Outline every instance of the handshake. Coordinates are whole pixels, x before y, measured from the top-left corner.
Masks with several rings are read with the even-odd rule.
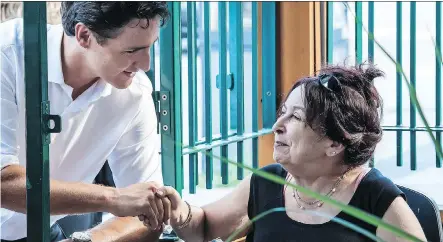
[[[162,186],[154,182],[136,184],[123,188],[114,189],[114,192],[109,202],[109,212],[116,216],[123,217],[129,216],[133,217],[137,216],[147,227],[155,231],[162,231],[164,224],[169,224],[173,227],[180,227],[189,221],[191,211],[187,203],[182,200],[178,192],[173,188],[169,186]]]

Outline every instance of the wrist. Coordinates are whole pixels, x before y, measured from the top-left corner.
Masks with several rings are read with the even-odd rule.
[[[113,214],[117,209],[118,211],[118,201],[119,195],[120,193],[118,188],[108,187],[106,187],[104,193],[104,203],[105,205],[104,212],[111,213]]]
[[[173,225],[173,227],[177,229],[181,229],[182,227],[186,227],[188,223],[189,223],[192,216],[192,211],[191,206],[187,203],[183,201],[180,203],[178,217]]]

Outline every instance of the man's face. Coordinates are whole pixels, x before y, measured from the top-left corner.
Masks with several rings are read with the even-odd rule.
[[[135,74],[138,70],[148,71],[150,67],[150,49],[158,38],[159,34],[159,19],[150,20],[149,27],[146,19],[134,19],[124,27],[116,38],[108,39],[101,45],[97,43],[95,37],[91,36],[89,48],[86,50],[87,62],[94,74],[108,82],[116,88],[121,89],[127,88],[130,85]]]

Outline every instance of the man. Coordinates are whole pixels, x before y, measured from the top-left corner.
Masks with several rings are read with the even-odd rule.
[[[158,154],[159,138],[156,132],[157,122],[153,101],[151,97],[152,86],[145,73],[150,67],[150,48],[159,37],[159,29],[170,16],[165,2],[63,2],[61,8],[62,26],[48,26],[47,36],[48,44],[48,89],[51,113],[62,116],[62,133],[51,135],[50,154],[50,202],[51,224],[68,214],[79,214],[95,212],[108,212],[118,216],[86,232],[74,235],[73,241],[129,241],[134,240],[153,241],[159,238],[162,224],[169,216],[167,199],[154,199],[153,191],[162,185],[162,172]],[[23,24],[22,19],[16,19],[1,24],[1,158],[1,241],[25,241],[26,235],[26,159]],[[117,188],[107,187],[91,184],[107,159],[111,168]],[[138,220],[137,216],[148,220],[150,230]]]

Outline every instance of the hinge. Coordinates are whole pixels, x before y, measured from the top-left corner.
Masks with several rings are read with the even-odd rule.
[[[61,117],[58,115],[51,115],[50,112],[50,102],[48,101],[43,101],[41,104],[42,124],[43,133],[44,137],[44,144],[46,145],[50,144],[50,134],[53,133],[60,133],[61,131]],[[51,121],[53,121],[53,127],[51,127]]]
[[[163,133],[170,134],[171,130],[171,121],[170,96],[169,91],[155,91],[154,95],[155,97],[157,118],[159,122],[161,131]]]

